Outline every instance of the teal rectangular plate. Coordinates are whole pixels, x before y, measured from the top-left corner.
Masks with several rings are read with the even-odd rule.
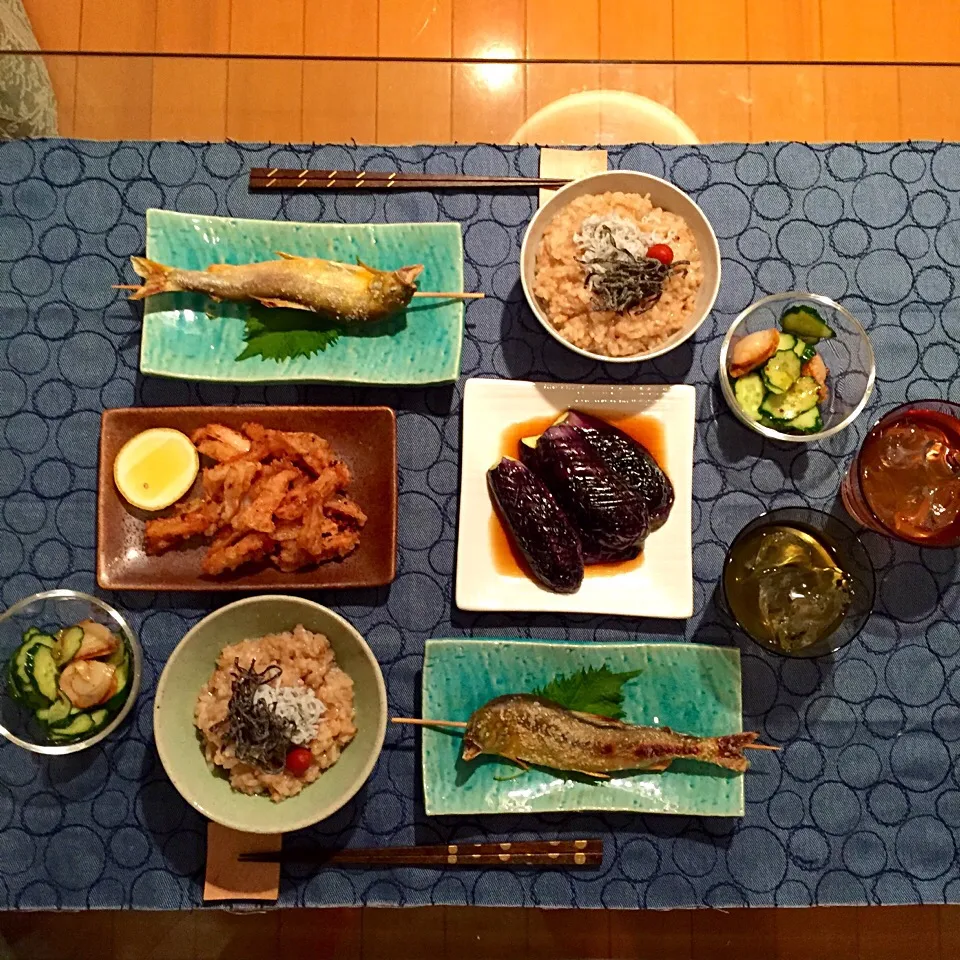
[[[192,380],[263,383],[276,381],[327,382],[373,385],[422,385],[455,381],[459,375],[464,323],[464,304],[456,301],[417,301],[405,312],[402,327],[373,336],[360,327],[348,328],[336,343],[316,355],[277,362],[259,357],[236,361],[243,349],[243,318],[250,306],[215,302],[200,294],[172,293],[149,297],[145,302],[140,361],[141,373]],[[425,265],[418,284],[421,290],[463,291],[463,248],[459,223],[366,224],[302,223],[227,218],[149,209],[146,218],[146,256],[167,265],[200,270],[213,263],[239,264],[274,259],[277,251],[353,263],[358,258],[382,270],[418,263]]]
[[[606,664],[614,672],[641,670],[641,674],[624,687],[624,720],[641,725],[667,725],[680,732],[706,736],[729,734],[742,731],[742,692],[739,650],[686,643],[568,643],[460,638],[427,641],[422,680],[422,717],[465,721],[475,709],[496,696],[534,691],[556,676]],[[519,768],[486,756],[465,764],[460,758],[460,732],[422,728],[422,765],[426,814],[435,815],[519,814],[594,810],[714,816],[742,816],[744,812],[744,776],[692,761],[676,761],[663,773],[639,773],[602,782],[585,782],[534,769],[506,781],[495,777],[514,777]]]

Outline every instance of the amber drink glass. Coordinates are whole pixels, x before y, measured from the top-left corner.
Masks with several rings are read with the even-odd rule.
[[[960,542],[960,405],[943,400],[921,400],[899,406],[881,417],[867,435],[841,486],[842,500],[849,514],[862,525],[882,534],[911,543],[931,547],[956,547]]]

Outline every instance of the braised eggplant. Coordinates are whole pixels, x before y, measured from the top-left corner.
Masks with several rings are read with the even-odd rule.
[[[533,444],[525,440],[521,445],[521,457],[526,465],[542,479],[581,535],[584,560],[588,563],[636,556],[649,530],[649,515],[643,498],[615,474],[591,448],[581,432],[570,424],[560,423],[549,427]]]
[[[644,541],[638,540],[621,549],[611,549],[596,541],[588,535],[581,533],[581,541],[585,565],[616,563],[626,562],[635,559],[643,549]]]
[[[581,544],[576,530],[542,479],[526,466],[515,459],[504,457],[487,474],[489,490],[507,532],[523,555],[536,579],[549,589],[559,593],[574,593],[580,588],[584,574],[584,561]]]
[[[674,501],[673,485],[653,456],[641,443],[612,424],[591,415],[574,410],[569,410],[562,421],[576,428],[593,452],[622,480],[643,498],[649,514],[651,532],[661,527],[668,517]]]

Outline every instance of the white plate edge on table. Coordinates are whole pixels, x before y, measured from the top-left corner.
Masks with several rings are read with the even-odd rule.
[[[696,393],[692,385],[569,384],[474,378],[465,383],[463,404],[460,501],[456,564],[455,601],[460,609],[477,612],[508,611],[575,613],[684,619],[693,615],[692,524],[693,453]],[[567,595],[550,592],[529,578],[503,575],[496,570],[490,546],[490,525],[493,512],[485,472],[499,461],[502,432],[512,424],[540,416],[558,415],[571,406],[601,416],[651,414],[665,426],[666,471],[675,488],[675,501],[667,523],[647,539],[643,565],[623,573],[585,578],[579,592]]]

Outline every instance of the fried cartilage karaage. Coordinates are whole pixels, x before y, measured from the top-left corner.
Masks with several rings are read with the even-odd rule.
[[[201,478],[202,496],[174,505],[171,515],[147,521],[145,533],[147,553],[159,554],[198,536],[213,538],[202,564],[205,573],[216,576],[247,563],[268,560],[286,573],[349,555],[358,545],[366,514],[346,493],[352,474],[325,439],[311,432],[273,430],[256,423],[244,423],[240,431],[214,422],[195,430],[191,438],[199,452],[215,462],[203,468]]]

